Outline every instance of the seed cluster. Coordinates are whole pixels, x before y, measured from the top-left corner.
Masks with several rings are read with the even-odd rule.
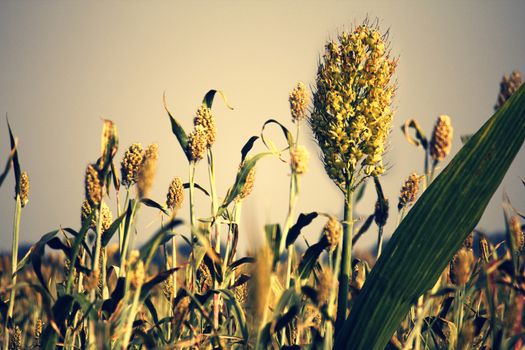
[[[398,211],[414,203],[416,199],[419,192],[419,184],[423,176],[420,176],[416,173],[412,173],[409,177],[405,182],[402,187],[400,193],[398,205]]]
[[[184,198],[184,189],[182,181],[180,177],[175,177],[172,181],[169,188],[167,195],[166,204],[169,209],[181,209]]]
[[[298,174],[303,174],[307,172],[308,168],[309,160],[310,156],[308,150],[302,145],[298,145],[295,147],[291,148],[290,152],[291,160],[291,166],[293,171]]]
[[[85,196],[91,206],[97,207],[102,199],[103,191],[99,173],[95,165],[89,164],[86,169],[85,178]]]
[[[215,119],[210,109],[204,105],[201,105],[197,111],[196,116],[193,121],[195,128],[201,127],[205,131],[206,135],[206,147],[210,148],[216,140],[217,130]]]
[[[101,232],[105,232],[111,225],[113,221],[112,214],[108,205],[103,201],[101,204],[100,216],[101,224]],[[90,204],[88,200],[84,200],[81,209],[81,224],[83,225],[92,213],[94,209]],[[91,220],[89,225],[89,229],[96,230],[97,222],[97,217],[98,216],[94,215]]]
[[[394,93],[395,85],[391,80],[398,61],[389,57],[386,36],[381,35],[377,29],[364,24],[355,28],[352,33],[344,32],[339,35],[337,41],[332,41],[326,44],[325,51],[317,72],[316,87],[313,97],[313,110],[309,120],[314,135],[322,151],[322,157],[327,173],[334,182],[342,189],[354,175],[368,176],[382,174],[384,170],[383,161],[386,139],[389,133],[393,117],[393,112],[390,107]]]
[[[27,172],[23,171],[21,174],[20,179],[20,194],[21,206],[24,207],[28,203],[29,197],[29,191],[30,187],[29,178]]]
[[[445,115],[439,116],[435,126],[433,130],[432,136],[430,144],[430,154],[432,158],[436,161],[443,161],[447,157],[450,152],[452,143],[453,132],[453,128],[451,124],[451,120],[449,116]]]
[[[138,173],[144,157],[144,151],[142,145],[139,143],[133,143],[126,151],[122,160],[121,165],[122,182],[124,186],[128,188],[137,182],[138,177]]]
[[[323,229],[323,233],[327,240],[329,245],[329,250],[335,250],[341,238],[342,234],[342,228],[341,224],[335,217],[331,216],[328,220]]]
[[[301,121],[306,118],[307,110],[308,105],[310,101],[305,85],[300,81],[292,91],[289,96],[289,100],[292,119],[295,123],[299,123]]]
[[[494,108],[497,110],[501,108],[505,103],[512,95],[522,84],[522,79],[520,71],[513,71],[510,76],[504,75],[500,84],[500,91],[497,100],[497,102]]]
[[[157,161],[159,156],[157,144],[150,144],[144,153],[144,159],[139,171],[138,175],[137,186],[138,193],[140,198],[147,197],[153,185],[156,173],[157,165]]]

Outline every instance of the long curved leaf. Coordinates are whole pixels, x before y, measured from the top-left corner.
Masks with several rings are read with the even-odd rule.
[[[525,140],[525,86],[522,86],[500,110],[488,120],[482,128],[466,143],[462,149],[425,192],[396,230],[377,263],[368,277],[360,294],[354,302],[350,315],[336,339],[335,349],[384,349],[390,338],[417,298],[432,287],[445,267],[467,236],[476,226],[492,196],[501,182],[506,172]]]

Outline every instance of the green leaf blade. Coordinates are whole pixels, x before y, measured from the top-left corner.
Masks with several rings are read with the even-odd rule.
[[[426,191],[401,223],[366,281],[362,291],[356,300],[350,315],[336,340],[335,348],[358,349],[384,349],[390,338],[417,297],[433,286],[440,274],[469,233],[474,229],[491,198],[501,182],[506,172],[525,140],[525,87],[521,87],[513,96],[467,143]]]

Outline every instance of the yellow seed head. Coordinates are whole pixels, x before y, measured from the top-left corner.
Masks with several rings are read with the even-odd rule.
[[[166,203],[167,207],[173,210],[176,209],[181,209],[184,198],[184,189],[182,181],[180,177],[175,177],[172,181],[169,188],[167,195]]]
[[[298,123],[306,117],[307,109],[309,102],[309,97],[304,84],[305,83],[299,82],[295,88],[292,91],[289,96],[289,100],[292,119],[294,122]]]
[[[211,288],[213,283],[213,280],[209,269],[207,265],[203,262],[202,262],[199,267],[197,272],[200,286],[201,288],[201,292],[205,292]]]
[[[525,243],[525,239],[524,234],[522,230],[520,221],[518,217],[514,216],[513,215],[510,219],[510,223],[509,223],[511,235],[514,241],[515,248],[517,252],[521,252],[523,249]]]
[[[29,179],[27,174],[24,170],[21,174],[20,181],[20,194],[21,206],[23,207],[28,203],[29,197],[28,198],[30,186]]]
[[[41,337],[43,329],[43,323],[41,319],[38,319],[36,322],[34,329],[34,340],[36,348],[41,346]]]
[[[156,173],[158,156],[158,144],[152,144],[146,150],[144,154],[144,159],[139,171],[138,175],[137,188],[140,199],[141,198],[147,197],[153,185]]]
[[[419,184],[423,176],[416,175],[418,174],[413,172],[405,182],[402,187],[400,193],[398,207],[399,211],[400,210],[414,203],[418,195],[419,189]]]
[[[196,126],[192,132],[188,137],[188,151],[191,161],[197,162],[204,158],[207,149],[208,137],[205,130],[202,126]]]
[[[298,174],[302,174],[308,171],[308,166],[310,156],[309,153],[305,147],[300,145],[290,149],[291,162],[291,166],[293,171],[294,171]]]
[[[398,61],[389,57],[387,37],[379,32],[378,27],[371,27],[366,23],[357,27],[351,32],[342,32],[335,41],[331,41],[326,44],[325,51],[318,68],[315,89],[313,96],[313,109],[309,119],[310,126],[322,152],[322,158],[327,174],[344,191],[348,180],[358,181],[368,176],[380,175],[384,172],[383,159],[387,138],[391,128],[393,113],[391,106],[395,85],[392,78]]]
[[[440,115],[438,119],[434,128],[430,144],[430,154],[432,158],[436,161],[443,161],[447,157],[450,152],[452,143],[453,132],[453,128],[451,124],[451,120],[449,116],[445,115]]]
[[[128,188],[137,182],[139,169],[143,161],[144,155],[144,151],[142,145],[139,143],[133,143],[126,151],[122,160],[121,165],[122,182],[124,186]]]
[[[113,217],[108,205],[104,202],[102,202],[101,207],[101,232],[105,232],[111,225],[113,221]],[[84,225],[85,221],[89,218],[94,208],[90,205],[88,200],[84,200],[81,209],[81,224]],[[96,230],[97,224],[97,217],[98,216],[94,215],[89,225],[92,230]]]
[[[246,282],[234,288],[234,295],[237,301],[242,305],[247,302],[248,296],[248,283]]]
[[[21,350],[22,348],[22,342],[23,338],[22,331],[19,327],[18,325],[10,332],[12,332],[11,337],[9,341],[9,349],[12,350]]]
[[[167,301],[170,301],[173,290],[173,285],[171,281],[170,280],[166,280],[162,282],[161,286],[161,290],[163,294],[163,295]]]
[[[472,250],[464,248],[461,248],[457,253],[453,259],[451,263],[450,269],[450,273],[451,281],[457,285],[465,285],[468,281],[470,277],[472,270],[472,266],[475,260],[475,258]]]
[[[95,166],[93,164],[89,164],[86,169],[85,178],[85,196],[91,205],[96,207],[102,199],[103,192],[102,185],[100,178],[99,173]]]
[[[376,201],[374,215],[374,220],[377,225],[382,227],[386,225],[388,219],[389,213],[389,200],[385,197],[384,207],[381,206],[379,201]]]
[[[512,95],[522,84],[522,79],[521,75],[519,71],[513,71],[510,76],[504,75],[500,84],[500,91],[498,97],[497,102],[494,108],[497,110],[501,108],[504,104]]]
[[[329,244],[328,249],[332,251],[336,248],[340,241],[342,234],[342,228],[341,224],[335,217],[331,216],[328,220],[323,229],[323,233],[327,240]]]
[[[195,128],[200,127],[203,129],[206,135],[206,147],[209,148],[212,146],[216,139],[217,131],[215,119],[210,109],[204,105],[201,105],[197,111],[196,116],[194,119],[194,124]]]
[[[248,173],[243,188],[235,200],[240,201],[244,199],[250,195],[253,190],[255,181],[256,170],[253,166],[250,171]],[[240,165],[239,169],[241,169],[245,163],[248,159],[244,159],[246,160]]]

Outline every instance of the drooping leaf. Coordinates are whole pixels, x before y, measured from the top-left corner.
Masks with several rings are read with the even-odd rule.
[[[143,300],[148,297],[149,293],[152,289],[152,288],[168,279],[171,275],[180,269],[180,267],[176,267],[171,269],[163,271],[159,273],[144,283],[141,290],[141,299]]]
[[[298,270],[298,274],[301,279],[307,279],[312,271],[319,257],[325,248],[329,245],[326,239],[321,239],[319,242],[312,245],[306,250],[299,265]]]
[[[297,222],[289,229],[288,234],[286,238],[286,247],[294,243],[300,234],[302,229],[310,224],[319,214],[315,212],[305,214],[301,213],[298,218]]]
[[[166,99],[166,94],[164,93],[163,97],[163,101],[164,107],[170,119],[172,131],[175,136],[176,136],[179,143],[188,161],[191,159],[190,155],[188,151],[188,137],[182,126],[179,123],[172,115],[168,109]]]
[[[412,119],[407,119],[403,125],[402,130],[408,142],[416,146],[422,146],[424,150],[428,148],[428,141],[416,120]],[[409,132],[411,128],[415,130],[415,138],[410,135]]]
[[[255,142],[255,141],[260,138],[257,136],[252,136],[241,149],[241,165],[244,160],[245,160],[247,155],[251,149],[252,149]]]
[[[196,183],[195,182],[194,187],[198,189],[202,192],[207,196],[210,197],[210,195],[208,191],[200,185]],[[183,188],[188,189],[190,186],[190,184],[188,183],[184,183],[183,186]]]
[[[19,195],[20,191],[20,184],[21,170],[18,155],[18,151],[16,147],[16,142],[10,125],[7,117],[6,115],[6,119],[8,127],[10,142],[10,147],[12,151],[14,148],[14,153],[12,159],[15,176],[15,194]]]
[[[264,144],[272,153],[277,152],[281,152],[289,148],[293,145],[293,137],[290,131],[282,124],[276,120],[274,119],[268,119],[263,125],[261,132],[261,139]],[[279,126],[285,137],[287,142],[287,147],[280,151],[276,151],[272,145],[264,136],[264,131],[267,126],[272,124],[275,124]]]
[[[352,238],[352,245],[355,245],[362,236],[362,235],[366,233],[371,226],[374,220],[374,216],[373,214],[369,216],[368,216],[364,223],[361,226],[358,231]]]
[[[233,109],[228,103],[225,94],[220,90],[209,90],[204,97],[202,103],[204,105],[208,108],[210,109],[212,108],[215,95],[217,94],[221,97],[225,104],[228,109],[233,110]]]
[[[165,206],[162,205],[151,199],[147,198],[143,198],[142,200],[141,198],[141,203],[142,203],[149,207],[155,208],[161,211],[166,215],[170,215],[167,210]]]
[[[12,148],[10,152],[4,168],[4,170],[0,175],[0,187],[7,176],[11,167],[12,161],[16,153],[16,139],[15,142],[15,147]]]
[[[336,339],[335,348],[342,349],[384,349],[393,333],[418,297],[433,286],[448,262],[477,224],[493,194],[500,184],[511,163],[520,149],[525,138],[525,86],[522,86],[499,111],[495,113],[475,135],[467,142],[450,163],[431,184],[398,227],[367,279],[359,295],[354,302],[351,312]]]

